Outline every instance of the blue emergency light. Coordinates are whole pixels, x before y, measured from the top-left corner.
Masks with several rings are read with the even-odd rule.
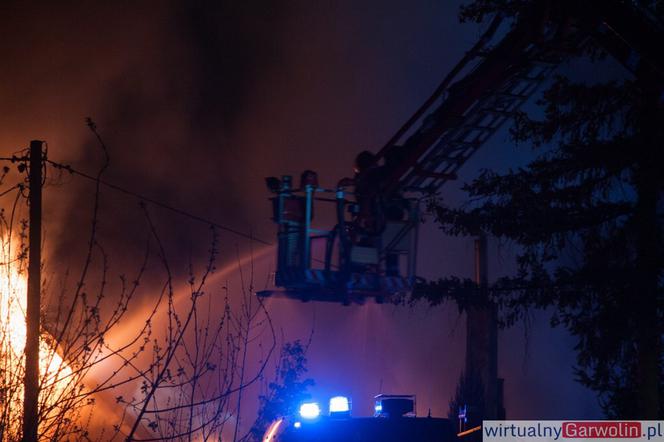
[[[342,396],[335,396],[330,399],[329,404],[329,410],[330,414],[337,413],[349,413],[351,408],[351,404],[349,398]]]
[[[315,419],[319,417],[321,412],[320,407],[317,403],[313,402],[311,403],[304,403],[300,405],[299,412],[300,416],[305,419]]]

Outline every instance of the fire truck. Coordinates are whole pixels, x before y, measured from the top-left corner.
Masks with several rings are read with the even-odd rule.
[[[438,193],[444,184],[455,179],[460,168],[509,120],[513,119],[538,88],[566,60],[584,53],[589,47],[600,47],[636,78],[655,85],[661,97],[664,76],[663,23],[648,7],[649,2],[632,0],[594,0],[572,1],[535,0],[527,3],[511,17],[496,14],[481,37],[442,81],[433,93],[375,155],[366,156],[354,179],[341,181],[334,187],[321,187],[314,172],[305,171],[296,184],[290,176],[267,178],[267,185],[272,194],[273,219],[277,226],[277,265],[275,277],[276,289],[260,292],[258,296],[281,296],[302,301],[323,301],[347,304],[365,302],[368,298],[381,302],[409,292],[416,281],[417,244],[422,202]],[[296,420],[288,425],[286,416],[282,422],[288,429],[279,440],[323,440],[313,436],[314,429],[323,426],[333,433],[345,425],[365,428],[368,434],[378,434],[378,427],[391,428],[394,423],[388,418],[354,424],[344,423],[330,416],[312,423]],[[320,204],[332,205],[336,214],[335,225],[325,229],[314,228],[312,222]],[[314,246],[324,251],[322,259],[311,259]],[[477,333],[495,334],[495,322]],[[495,377],[495,350],[492,365],[488,377]],[[495,403],[499,394],[489,392]],[[469,331],[474,319],[468,315]],[[369,436],[351,440],[374,440]],[[494,409],[490,417],[501,417]]]

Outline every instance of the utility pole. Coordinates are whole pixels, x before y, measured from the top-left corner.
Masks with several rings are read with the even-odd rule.
[[[34,140],[30,142],[29,165],[29,248],[28,281],[26,324],[25,367],[23,417],[23,442],[38,442],[38,409],[39,387],[39,346],[40,324],[41,256],[41,226],[42,192],[42,167],[43,163],[42,152],[42,141]]]
[[[475,280],[479,289],[479,299],[468,308],[467,317],[466,368],[466,373],[472,376],[478,376],[483,387],[484,413],[483,419],[504,419],[504,414],[502,395],[502,379],[497,378],[497,328],[496,307],[490,300],[487,293],[488,277],[487,239],[482,233],[475,241]]]

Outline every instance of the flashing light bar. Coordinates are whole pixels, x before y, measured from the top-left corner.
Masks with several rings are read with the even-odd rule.
[[[337,413],[349,413],[351,409],[351,404],[349,398],[342,396],[335,396],[330,399],[329,404],[329,410],[330,414]]]
[[[315,403],[304,403],[300,406],[299,411],[300,416],[305,419],[315,419],[319,417],[321,412],[319,404],[314,402]]]

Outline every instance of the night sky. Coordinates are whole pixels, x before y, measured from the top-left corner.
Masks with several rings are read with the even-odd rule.
[[[332,186],[342,177],[352,175],[352,160],[361,149],[378,150],[428,95],[477,38],[483,26],[457,23],[458,1],[389,1],[355,2],[170,2],[3,2],[0,6],[0,145],[3,156],[24,148],[31,139],[47,140],[50,158],[93,173],[102,161],[100,151],[84,120],[92,116],[109,149],[111,163],[106,180],[273,243],[275,239],[264,176],[300,173],[304,169],[317,170],[322,186]],[[359,308],[274,300],[267,305],[286,340],[313,337],[308,354],[310,375],[317,382],[311,393],[321,400],[334,394],[351,393],[357,415],[371,414],[371,397],[378,392],[418,394],[418,414],[445,416],[463,363],[465,326],[454,305],[433,309],[367,305]],[[520,324],[500,336],[499,375],[505,378],[507,417],[516,419],[599,418],[599,408],[593,396],[572,381],[573,340],[560,330],[549,330],[546,313],[534,313],[528,326]],[[93,189],[89,182],[52,173],[45,194],[46,262],[53,278],[64,269],[75,269],[82,259]],[[102,199],[100,236],[107,246],[113,275],[127,272],[140,257],[147,229],[136,200],[106,190]],[[430,221],[423,227],[418,274],[428,278],[472,275],[472,240],[444,237]],[[185,274],[188,263],[201,264],[210,234],[205,225],[151,206],[151,210],[177,274]],[[236,258],[254,252],[257,287],[274,271],[274,250],[222,232],[220,266],[216,282],[237,286]],[[464,168],[459,184],[475,175],[480,168],[520,163],[528,155],[511,144],[503,130]],[[492,278],[511,271],[511,245],[492,243],[490,269]],[[456,185],[445,189],[447,201],[462,201]],[[243,419],[250,421],[255,398],[249,400]],[[141,302],[149,302],[151,291],[142,291]],[[128,322],[142,314],[137,306]]]

